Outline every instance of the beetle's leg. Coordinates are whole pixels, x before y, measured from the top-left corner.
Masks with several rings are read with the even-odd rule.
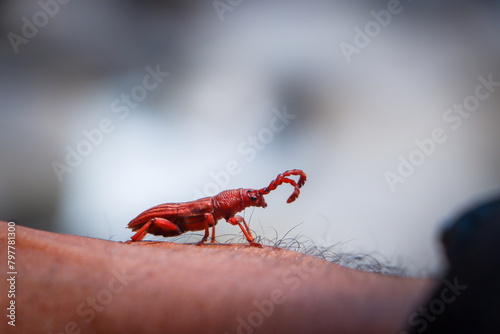
[[[138,241],[143,239],[149,229],[152,222],[152,220],[150,220],[141,227],[136,234],[131,237],[132,241]]]
[[[248,241],[252,246],[262,247],[260,244],[255,242],[250,230],[243,217],[239,216],[240,215],[236,215],[230,218],[229,218],[228,222],[233,225],[238,225],[241,229],[243,233]],[[243,222],[245,227],[241,226],[241,222]]]
[[[242,221],[244,225],[246,230],[247,230],[248,234],[253,237],[251,234],[251,232],[245,220],[243,218],[243,221]]]
[[[133,237],[132,235],[132,241],[137,241],[142,240],[152,227],[152,225],[154,225],[164,231],[175,232],[177,233],[175,234],[181,234],[182,232],[177,225],[164,218],[153,218],[143,225]]]
[[[215,221],[213,215],[210,213],[206,213],[204,214],[205,234],[201,241],[196,244],[199,245],[204,245],[209,235],[209,227],[211,223],[213,227],[214,225],[215,227]],[[214,236],[215,238],[214,232],[215,234],[215,229],[213,229],[212,238],[212,242],[214,242]]]
[[[215,239],[215,223],[212,227],[212,234],[211,243],[215,243],[216,242]]]

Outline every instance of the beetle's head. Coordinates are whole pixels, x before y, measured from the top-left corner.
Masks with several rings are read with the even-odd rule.
[[[246,207],[254,206],[255,207],[263,207],[263,208],[267,207],[267,204],[265,200],[263,195],[257,190],[251,189],[243,189],[242,194],[242,198],[244,203]]]

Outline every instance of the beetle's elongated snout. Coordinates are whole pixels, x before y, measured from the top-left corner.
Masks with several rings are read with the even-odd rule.
[[[264,196],[260,196],[259,200],[259,204],[261,204],[258,206],[265,208],[267,207],[267,204],[264,198]]]

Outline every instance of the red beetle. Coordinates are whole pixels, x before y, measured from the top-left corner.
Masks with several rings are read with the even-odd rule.
[[[263,196],[274,190],[283,183],[291,184],[294,188],[292,195],[288,198],[287,203],[293,202],[300,194],[300,189],[306,181],[306,175],[302,170],[294,169],[281,174],[266,187],[259,190],[251,189],[236,189],[224,191],[212,197],[206,197],[191,202],[181,203],[168,203],[155,206],[141,213],[129,223],[127,227],[137,232],[131,239],[137,241],[143,239],[147,233],[167,237],[180,235],[188,231],[194,231],[205,230],[205,235],[198,245],[202,245],[207,241],[209,234],[209,228],[212,227],[212,237],[211,242],[215,243],[215,226],[219,220],[223,218],[232,225],[239,225],[246,238],[251,245],[260,246],[254,239],[244,218],[236,214],[249,207],[264,207],[268,206]],[[288,178],[291,174],[300,176],[298,182]]]

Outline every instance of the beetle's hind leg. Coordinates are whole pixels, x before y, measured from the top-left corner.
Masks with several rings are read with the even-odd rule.
[[[143,239],[147,233],[155,232],[153,234],[175,235],[182,234],[182,232],[179,227],[168,220],[163,218],[153,218],[146,223],[140,228],[136,234],[131,237],[132,241],[139,241]]]
[[[149,229],[152,222],[152,220],[151,220],[146,223],[138,230],[136,234],[134,234],[131,238],[133,242],[142,240],[148,232]]]

